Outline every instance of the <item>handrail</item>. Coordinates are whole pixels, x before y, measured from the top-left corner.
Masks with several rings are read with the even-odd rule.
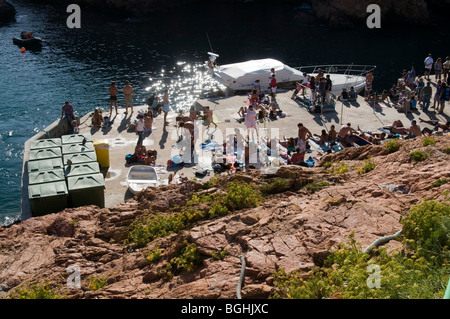
[[[306,66],[294,67],[294,69],[307,73],[317,73],[318,68],[323,69],[324,73],[339,73],[339,71],[343,71],[343,74],[347,75],[360,75],[364,76],[372,70],[373,70],[377,67],[374,65],[366,65],[344,64],[331,64],[329,65],[316,65]]]

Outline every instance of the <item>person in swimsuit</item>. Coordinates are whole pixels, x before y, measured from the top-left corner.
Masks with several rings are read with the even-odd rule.
[[[127,79],[125,87],[123,88],[124,98],[124,102],[126,109],[125,115],[126,114],[128,113],[128,105],[130,105],[131,111],[132,114],[133,112],[133,103],[132,101],[134,97],[134,91],[128,80]]]
[[[312,133],[305,127],[304,127],[302,123],[300,123],[296,126],[298,126],[298,138],[297,145],[300,149],[300,151],[303,155],[306,151],[306,141],[310,138],[312,138]]]
[[[118,89],[115,81],[112,81],[110,87],[109,86],[110,100],[110,116],[112,113],[112,108],[113,104],[115,105],[116,115],[117,113],[117,95]]]
[[[170,110],[170,104],[168,96],[168,90],[166,89],[164,93],[163,99],[163,103],[164,119],[164,126],[168,125],[169,123],[167,121],[167,115]]]

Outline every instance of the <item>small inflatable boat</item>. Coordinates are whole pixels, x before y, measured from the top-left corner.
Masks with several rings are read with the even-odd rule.
[[[21,37],[13,37],[13,43],[22,47],[40,47],[42,44],[42,39],[39,37],[34,37],[31,32],[22,32],[20,36]]]

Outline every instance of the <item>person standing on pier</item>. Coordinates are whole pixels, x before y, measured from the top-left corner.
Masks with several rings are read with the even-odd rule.
[[[128,105],[130,105],[131,111],[132,114],[133,112],[133,105],[134,91],[128,80],[127,79],[125,87],[123,88],[124,98],[124,102],[126,109],[125,115],[126,114],[128,113]],[[117,111],[116,112],[117,114]]]
[[[297,145],[300,149],[300,153],[304,155],[306,152],[306,146],[307,146],[306,142],[308,139],[313,137],[312,133],[301,123],[298,123],[298,138]]]
[[[430,77],[431,71],[434,61],[432,57],[432,55],[431,53],[425,58],[424,63],[425,67],[424,78],[430,80]]]
[[[62,107],[62,114],[61,119],[66,118],[68,122],[68,124],[71,130],[73,129],[73,126],[72,121],[75,120],[74,114],[74,110],[72,105],[67,101],[66,101],[64,105]]]
[[[136,122],[135,129],[136,133],[138,136],[138,141],[137,143],[138,145],[143,143],[144,137],[145,124],[144,115],[142,114],[138,114],[138,118]]]
[[[170,123],[167,122],[167,115],[170,110],[170,102],[168,96],[168,90],[166,89],[163,96],[163,102],[164,120],[164,126],[166,126]]]
[[[112,108],[113,104],[115,105],[116,115],[117,113],[117,95],[118,89],[115,81],[112,81],[110,87],[109,86],[110,100],[110,117],[112,113]]]

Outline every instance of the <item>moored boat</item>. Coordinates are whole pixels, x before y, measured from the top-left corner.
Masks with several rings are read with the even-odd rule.
[[[34,37],[31,32],[22,32],[20,36],[21,37],[13,37],[13,43],[20,46],[25,47],[40,47],[42,44],[42,38],[38,37]]]
[[[205,64],[209,73],[213,75],[216,80],[222,84],[229,90],[234,93],[247,92],[253,89],[255,81],[258,79],[262,90],[266,90],[270,85],[270,74],[275,71],[277,82],[277,88],[291,89],[295,88],[296,83],[302,83],[304,79],[304,73],[308,76],[317,76],[319,71],[324,72],[324,76],[329,74],[332,82],[332,88],[331,92],[335,95],[339,95],[344,87],[349,91],[352,86],[358,94],[364,89],[366,82],[366,76],[369,71],[376,68],[372,65],[356,65],[352,64],[344,65],[331,65],[315,66],[291,67],[277,60],[270,58],[266,59],[252,60],[244,62],[221,65],[216,65],[217,54],[208,52],[209,60]]]

